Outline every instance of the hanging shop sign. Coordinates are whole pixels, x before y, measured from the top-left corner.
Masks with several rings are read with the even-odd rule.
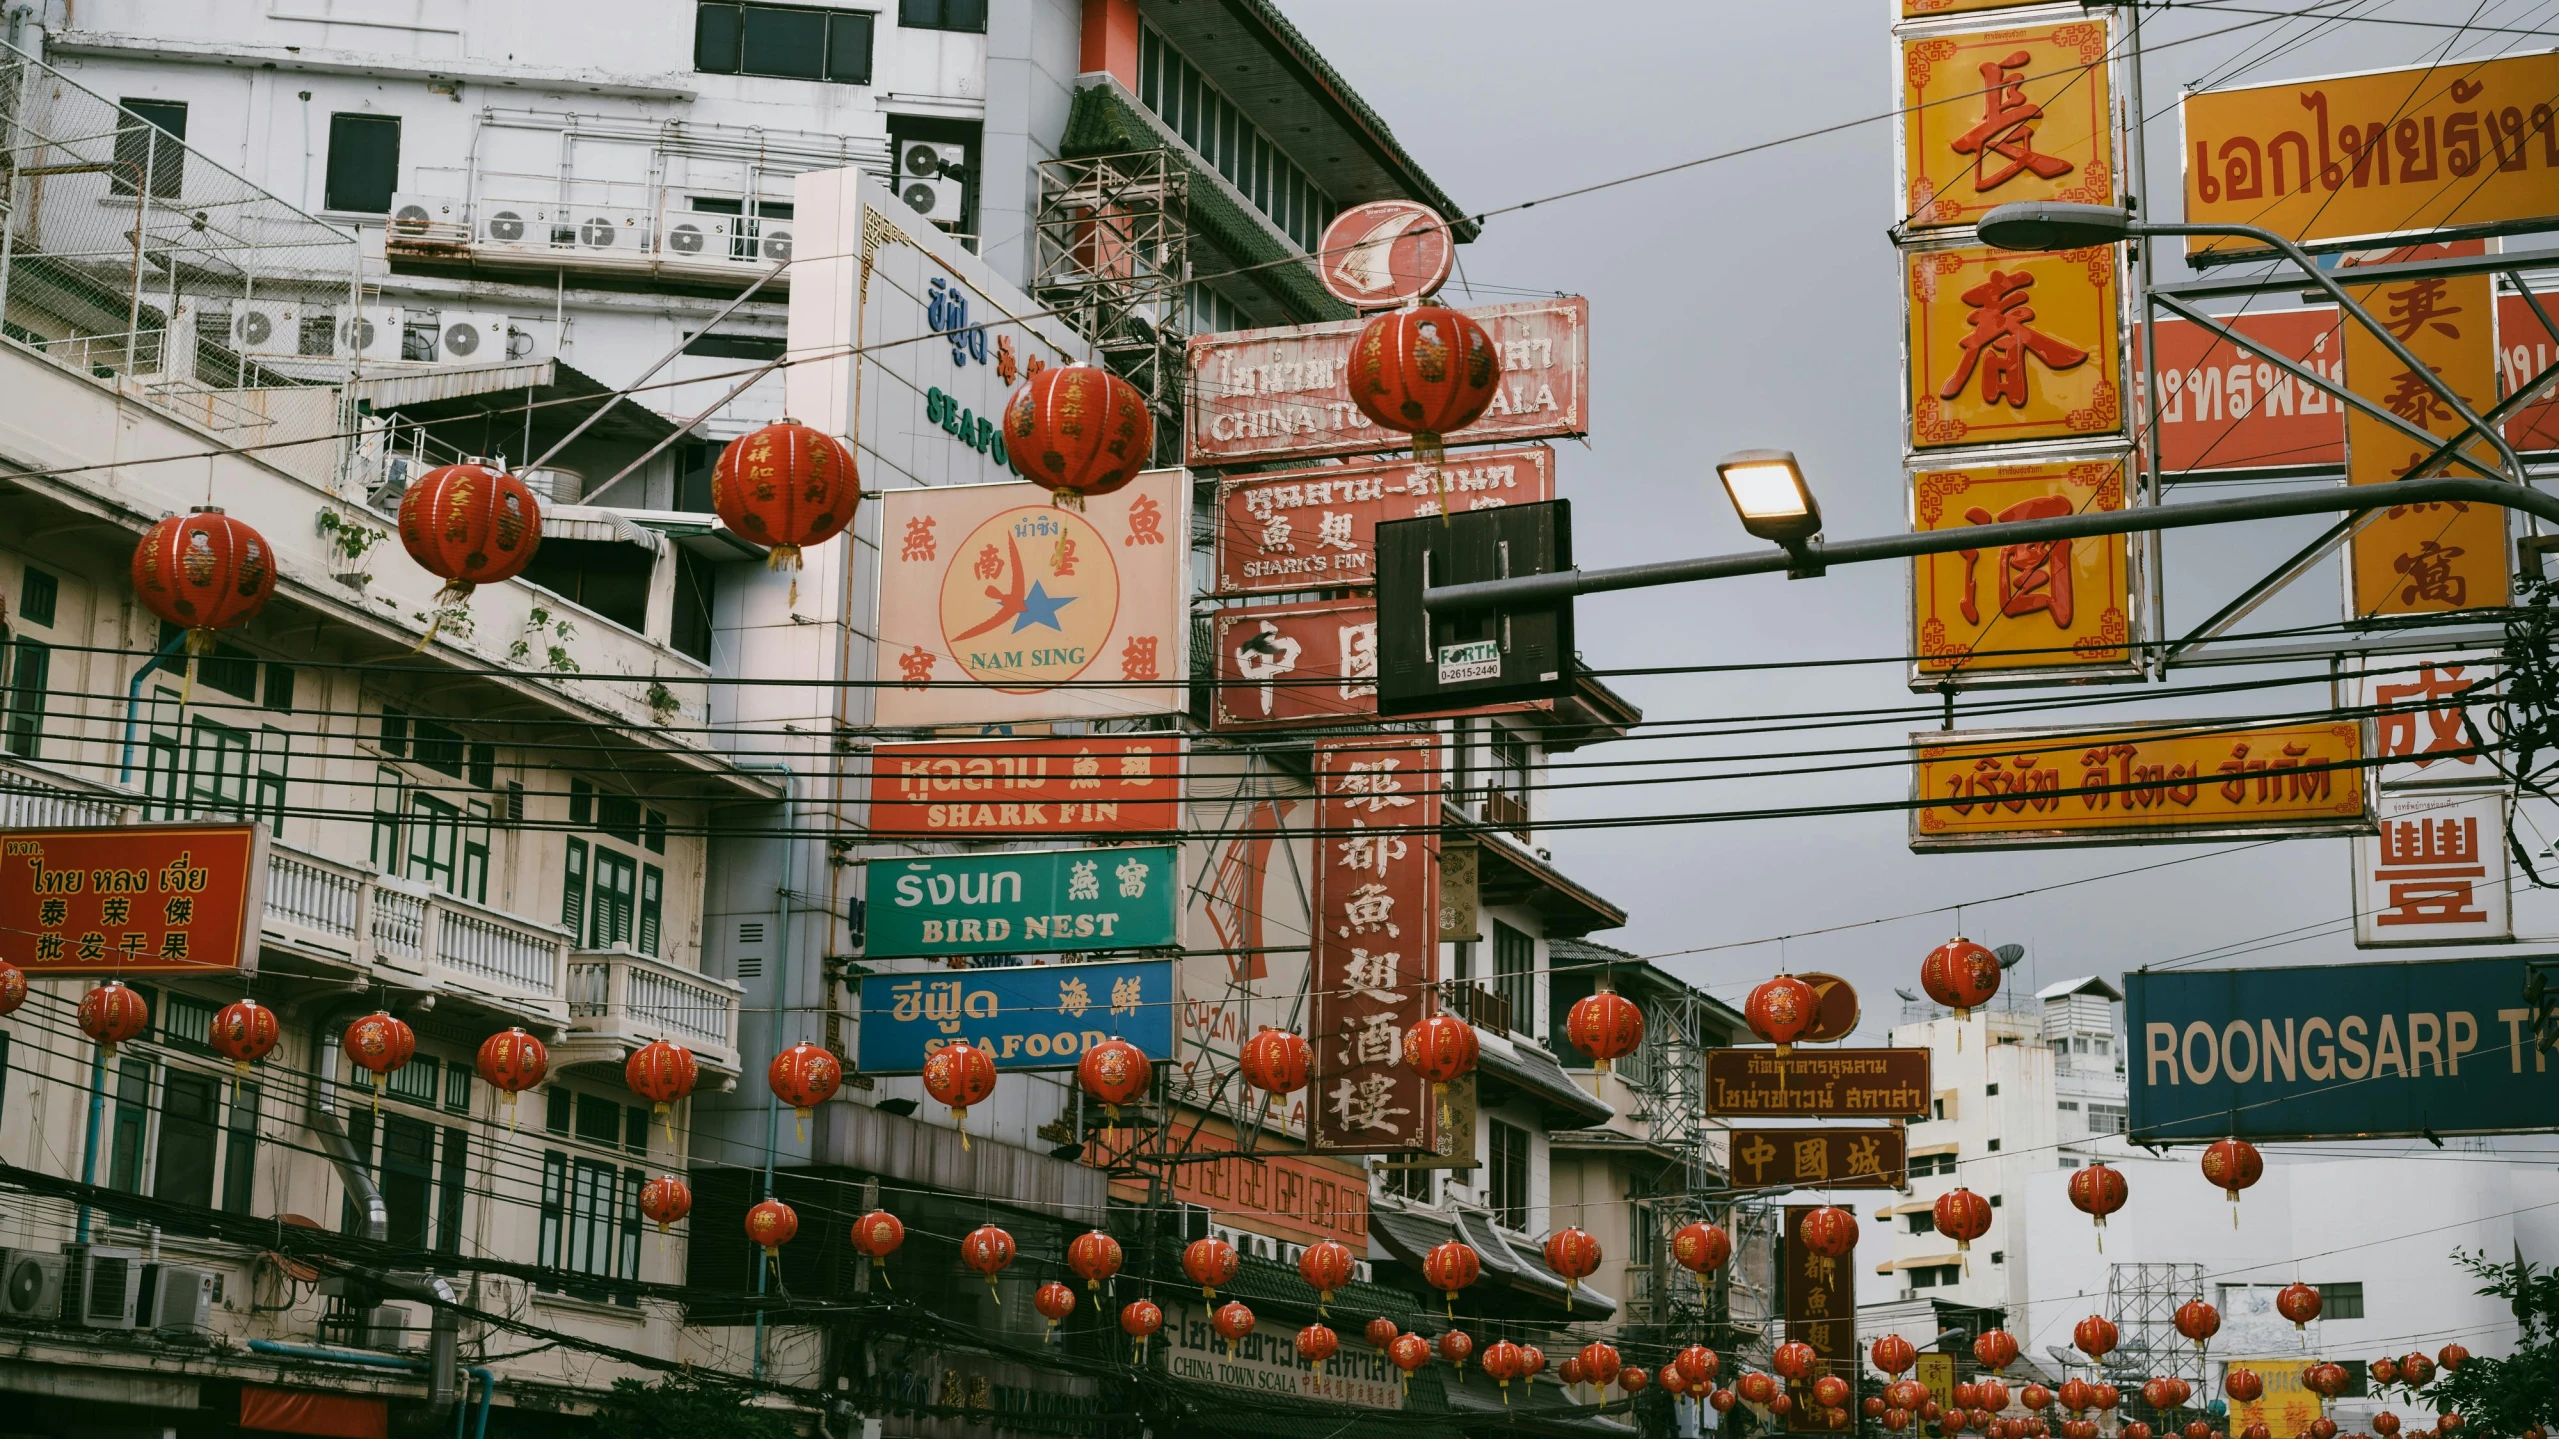
[[[2295,724],[2039,730],[1976,736],[1935,731],[1915,733],[1910,843],[1913,850],[2125,843],[2233,836],[2306,836],[2370,832],[2372,810],[2369,731],[2360,722],[2331,720]]]
[[[2559,344],[2529,300],[2519,295],[2500,295],[2497,310],[2498,333],[2499,395],[2514,394],[2559,359]],[[2553,389],[2526,405],[2506,426],[2509,441],[2520,451],[2545,454],[2559,449],[2559,389]],[[2540,308],[2559,322],[2559,295],[2542,295]]]
[[[1434,1170],[1471,1172],[1478,1168],[1476,1132],[1480,1108],[1479,1072],[1471,1071],[1452,1080],[1434,1097],[1438,1123],[1431,1153],[1372,1161],[1374,1168],[1386,1170]]]
[[[1439,923],[1439,938],[1444,942],[1476,943],[1481,939],[1480,845],[1470,839],[1444,839],[1440,851],[1441,877]]]
[[[1428,1015],[1437,975],[1438,831],[1443,779],[1441,750],[1436,734],[1408,734],[1321,742],[1315,750],[1316,820],[1312,1023],[1314,1124],[1308,1147],[1317,1153],[1437,1153],[1438,1115],[1430,1083],[1402,1057],[1403,1035]]]
[[[1209,624],[1217,681],[1211,700],[1211,728],[1224,731],[1363,724],[1378,720],[1378,611],[1374,596],[1293,604],[1227,607],[1214,613]],[[1553,707],[1549,699],[1435,712],[1486,714]]]
[[[2504,788],[2428,788],[2385,789],[2376,799],[2377,834],[2355,837],[2350,850],[2356,889],[2356,943],[2359,948],[2466,943],[2505,943],[2513,939],[2509,834],[2511,810]]]
[[[262,824],[154,825],[12,830],[0,837],[0,955],[30,977],[183,974],[222,970],[256,972],[264,911],[268,836]]]
[[[2321,1397],[2303,1382],[2304,1373],[2321,1360],[2296,1354],[2279,1356],[2234,1357],[2226,1361],[2228,1368],[2246,1368],[2257,1375],[2263,1388],[2254,1400],[2230,1400],[2227,1430],[2232,1439],[2241,1439],[2253,1425],[2265,1425],[2268,1433],[2297,1435],[2308,1433],[2323,1414]]]
[[[879,571],[879,638],[874,648],[875,722],[885,728],[916,728],[1076,719],[1118,719],[1180,711],[1187,704],[1189,482],[1182,470],[1148,471],[1115,493],[1089,498],[1081,511],[1053,504],[1049,492],[1026,482],[892,491],[880,497],[884,525]]]
[[[1855,1388],[1861,1381],[1857,1336],[1854,1256],[1839,1258],[1818,1253],[1803,1239],[1804,1222],[1819,1206],[1786,1206],[1783,1247],[1785,1328],[1788,1341],[1803,1343],[1812,1349],[1815,1363],[1803,1374],[1785,1380],[1792,1403],[1786,1418],[1787,1432],[1824,1434],[1857,1432]],[[1851,1384],[1851,1403],[1831,1408],[1815,1401],[1812,1390],[1819,1379],[1835,1375]]]
[[[991,1054],[999,1070],[1063,1070],[1076,1068],[1083,1052],[1112,1038],[1126,1041],[1158,1063],[1176,1056],[1175,1016],[1181,1002],[1177,960],[1150,959],[964,970],[953,975],[867,975],[860,984],[859,1070],[866,1075],[920,1074],[929,1055],[961,1039]]]
[[[2388,654],[2357,656],[2339,676],[2339,702],[2353,713],[2372,713],[2378,758],[2387,761],[2376,770],[2381,788],[2459,784],[2494,784],[2503,778],[2483,748],[2498,738],[2496,713],[2501,682],[2498,657],[2488,653],[2425,658]]]
[[[1971,225],[1988,209],[2011,202],[2044,201],[2120,205],[2121,188],[2114,156],[2109,24],[2101,15],[2010,29],[1906,36],[1900,41],[1904,227],[1914,230]]]
[[[1964,550],[1912,560],[1913,687],[1934,689],[1950,679],[2132,671],[2134,596],[2132,546],[2120,535]],[[2117,457],[1921,471],[1912,476],[1912,524],[1918,533],[2122,509],[2129,458]]]
[[[1906,21],[2021,8],[2029,6],[2050,3],[2050,0],[1899,0],[1899,17]]]
[[[2266,1141],[2546,1132],[2559,1124],[2559,1083],[2552,1083],[2550,1056],[2536,1052],[2523,995],[2529,963],[2559,964],[2549,955],[2223,970],[2139,971],[2126,975],[2131,1140],[2144,1143],[2212,1140],[2231,1136]]]
[[[1968,246],[1914,250],[1904,254],[1907,363],[1910,444],[1919,449],[2028,441],[2093,441],[2126,436],[2117,246],[2034,254]]]
[[[1350,397],[1348,353],[1364,322],[1355,321],[1228,332],[1195,337],[1188,342],[1188,464],[1201,468],[1332,456],[1394,452],[1409,448],[1409,437],[1371,424]],[[1574,297],[1465,310],[1488,331],[1502,360],[1504,376],[1484,417],[1448,438],[1452,445],[1508,443],[1585,434],[1588,430],[1588,300]]]
[[[1913,1048],[1799,1050],[1781,1059],[1770,1046],[1706,1050],[1707,1112],[1710,1116],[1750,1118],[1925,1118],[1931,1101],[1928,1050]]]
[[[1373,585],[1375,579],[1377,526],[1384,521],[1434,515],[1443,509],[1472,510],[1553,499],[1553,451],[1543,445],[1455,452],[1439,465],[1403,460],[1299,470],[1224,481],[1219,486],[1215,592],[1232,594]]]
[[[2191,321],[2175,318],[2156,320],[2144,333],[2156,341],[2161,397],[2157,427],[2161,469],[2167,473],[2224,472],[2269,474],[2336,471],[2345,463],[2344,402],[2276,367],[2267,356],[2281,356],[2341,386],[2345,384],[2344,346],[2334,306],[2237,314],[2226,321],[2247,343],[2240,344]],[[2137,361],[2132,372],[2137,395],[2146,379],[2147,370]]]
[[[1342,210],[1325,228],[1315,256],[1320,283],[1337,299],[1362,311],[1388,309],[1432,295],[1445,283],[1454,265],[1455,243],[1445,220],[1431,207],[1406,199],[1368,201]]]
[[[2421,615],[2506,606],[2509,596],[2508,512],[2503,507],[2448,502],[2393,507],[2380,512],[2348,541],[2348,603],[2356,616]],[[2475,412],[2485,412],[2497,399],[2493,276],[2477,275],[2349,287],[2349,294]],[[2465,427],[2454,410],[2364,325],[2345,329],[2348,388],[2440,438],[2449,439]],[[2407,475],[2431,448],[2365,413],[2347,415],[2348,479],[2357,485],[2390,483]],[[2475,442],[2467,452],[2495,467],[2499,457],[2486,442]]]
[[[1747,1188],[1900,1189],[1907,1183],[1906,1134],[1898,1127],[1765,1128],[1734,1126],[1728,1146],[1734,1184]]]
[[[1353,1338],[1320,1364],[1308,1366],[1296,1356],[1291,1330],[1268,1321],[1231,1346],[1211,1327],[1211,1306],[1185,1301],[1168,1307],[1164,1330],[1167,1376],[1190,1383],[1380,1410],[1404,1409],[1404,1378],[1382,1350]]]
[[[870,753],[869,830],[875,836],[982,838],[1067,834],[1163,833],[1180,829],[1184,744],[1179,736],[1167,734],[1099,734],[1060,738],[1011,737],[876,745]]]
[[[2306,80],[2296,79],[2184,95],[2181,105],[2185,221],[2193,224],[2249,224],[2315,247],[2466,227],[2492,232],[2539,228],[2559,212],[2559,133],[2549,116],[2559,89],[2559,52],[2542,52]],[[2264,246],[2233,236],[2190,239],[2189,254],[2223,260],[2266,254]]]
[[[1368,1251],[1368,1174],[1361,1159],[1311,1157],[1293,1152],[1296,1146],[1274,1146],[1266,1135],[1251,1152],[1238,1152],[1236,1125],[1205,1110],[1211,1099],[1203,1091],[1198,1126],[1184,1118],[1185,1145],[1194,1155],[1224,1155],[1170,1166],[1161,1195],[1154,1192],[1134,1156],[1154,1143],[1151,1131],[1137,1128],[1102,1128],[1086,1132],[1083,1165],[1112,1172],[1112,1196],[1135,1204],[1169,1197],[1210,1210],[1253,1214],[1255,1230],[1300,1245],[1331,1238],[1363,1254]]]
[[[1179,945],[1180,879],[1176,845],[1138,845],[1101,849],[1048,850],[870,859],[866,864],[866,953],[872,958],[1127,950]]]

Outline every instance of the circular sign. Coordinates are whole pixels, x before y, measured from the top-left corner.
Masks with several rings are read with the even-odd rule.
[[[1109,542],[1080,512],[1040,504],[1008,510],[985,520],[954,549],[941,586],[940,619],[949,653],[973,679],[1007,694],[1037,693],[1077,678],[1098,658],[1116,623],[1121,584]]]
[[[1815,1043],[1834,1042],[1845,1038],[1856,1028],[1860,1015],[1859,999],[1854,988],[1841,977],[1823,973],[1805,972],[1794,976],[1813,988],[1816,996],[1816,1013],[1812,1024],[1797,1038],[1796,1043]]]
[[[1447,279],[1454,264],[1454,240],[1445,221],[1432,208],[1404,199],[1363,203],[1340,212],[1323,233],[1316,259],[1320,280],[1331,294],[1360,310],[1388,309],[1434,293]]]

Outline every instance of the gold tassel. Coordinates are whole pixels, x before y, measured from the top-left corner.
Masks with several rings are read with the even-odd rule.
[[[1052,491],[1052,506],[1081,513],[1087,510],[1086,497],[1081,491],[1057,489]]]

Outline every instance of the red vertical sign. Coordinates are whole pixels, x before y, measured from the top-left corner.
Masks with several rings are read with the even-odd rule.
[[[1433,1151],[1438,1121],[1428,1082],[1403,1059],[1403,1034],[1429,1013],[1437,959],[1438,838],[1442,776],[1437,736],[1417,734],[1319,742],[1314,761],[1318,828],[1312,940],[1313,1152],[1343,1154]]]
[[[1792,1404],[1785,1426],[1790,1433],[1855,1433],[1857,1426],[1859,1372],[1853,1257],[1835,1259],[1814,1252],[1803,1240],[1803,1222],[1816,1206],[1786,1206],[1783,1249],[1785,1332],[1788,1340],[1809,1345],[1816,1361],[1805,1377],[1786,1381]],[[1828,1374],[1839,1376],[1851,1385],[1848,1405],[1826,1410],[1814,1400],[1813,1383]]]

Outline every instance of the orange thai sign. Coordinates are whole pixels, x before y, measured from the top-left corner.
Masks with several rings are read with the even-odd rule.
[[[1917,675],[1933,677],[1988,671],[2072,669],[2129,664],[2132,601],[2127,538],[2121,535],[1964,550],[1913,560],[1913,625]],[[1912,529],[1924,532],[2122,509],[2129,459],[2118,458],[1916,472],[1912,484]]]
[[[2237,343],[2182,317],[2157,320],[2135,339],[2156,341],[2161,397],[2156,423],[2162,469],[2167,472],[2226,471],[2264,472],[2309,468],[2333,470],[2344,463],[2344,402],[2277,367],[2268,356],[2280,356],[2341,386],[2345,383],[2344,347],[2334,306],[2231,315],[2225,321],[2246,343]],[[2138,357],[2132,375],[2137,398],[2146,377]]]
[[[1182,739],[1170,734],[1110,734],[1055,738],[1000,738],[877,745],[871,754],[869,830],[873,835],[962,838],[1071,834],[1158,833],[1181,829]]]
[[[1456,452],[1439,465],[1406,459],[1278,472],[1224,481],[1219,486],[1214,593],[1233,594],[1373,585],[1377,527],[1384,521],[1439,514],[1444,500],[1450,509],[1466,511],[1553,499],[1553,450],[1539,445]]]
[[[2118,261],[2113,246],[2030,255],[1978,246],[1915,251],[1906,255],[1907,361],[1912,445],[1921,448],[2036,440],[2097,439],[2124,433]]]
[[[2181,102],[2185,219],[2192,224],[2249,224],[2304,243],[2340,242],[2466,226],[2525,228],[2559,211],[2559,129],[2551,117],[2559,91],[2559,52],[2544,52],[2189,94]],[[2242,238],[2197,237],[2189,252],[2234,256],[2264,249]]]
[[[2357,616],[2427,614],[2506,605],[2508,600],[2507,511],[2498,507],[2452,502],[2392,507],[2381,512],[2348,543],[2349,600]],[[2417,279],[2349,288],[2349,294],[2475,412],[2487,410],[2497,399],[2493,280],[2480,276]],[[2348,388],[2435,435],[2450,438],[2465,427],[2454,410],[2368,328],[2353,324],[2344,331]],[[2409,473],[2429,448],[2366,413],[2347,415],[2348,481],[2361,485],[2393,482]],[[2478,442],[2470,452],[2493,466],[2495,451]]]
[[[1927,732],[1914,735],[1911,844],[1914,849],[2134,843],[2169,838],[2253,834],[2309,835],[2371,831],[2370,737],[2360,722],[2329,720],[2294,724],[2039,731],[1980,736]]]
[[[30,978],[197,973],[216,970],[255,972],[266,882],[266,831],[255,824],[188,824],[12,831],[0,840],[0,957],[24,970]]]
[[[2018,8],[2028,5],[2045,3],[2045,0],[1900,0],[1900,16],[1905,19],[1928,18]]]
[[[1996,205],[2023,200],[2118,204],[2117,168],[2113,161],[2108,25],[2101,18],[1966,34],[1914,36],[1901,41],[1905,225],[1912,229],[1967,225]]]

